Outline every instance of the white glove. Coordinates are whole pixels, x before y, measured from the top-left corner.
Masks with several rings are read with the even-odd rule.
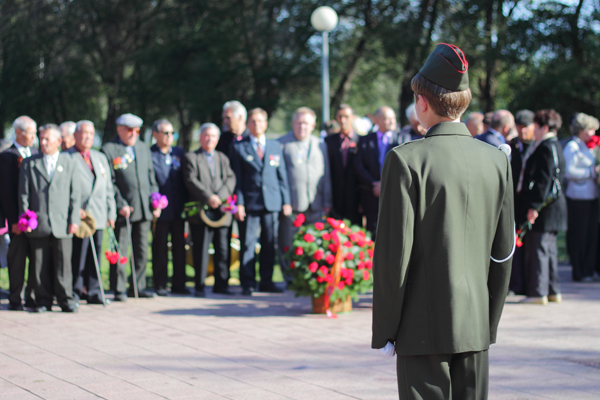
[[[388,357],[393,357],[395,354],[395,347],[392,343],[388,341],[385,347],[383,348],[378,349],[382,354]]]

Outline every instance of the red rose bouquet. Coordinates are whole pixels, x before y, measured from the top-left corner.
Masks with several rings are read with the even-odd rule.
[[[109,236],[109,249],[105,251],[105,256],[107,260],[108,260],[110,264],[118,264],[116,263],[125,264],[128,262],[128,257],[119,255],[119,244],[112,228],[108,227],[107,229]]]
[[[290,272],[292,276],[292,283],[290,289],[294,291],[297,296],[312,296],[316,298],[325,295],[325,304],[328,309],[328,303],[340,299],[345,299],[349,296],[357,301],[358,295],[371,290],[373,286],[373,281],[371,272],[374,243],[371,239],[369,234],[357,226],[348,227],[343,221],[330,218],[325,222],[319,222],[309,225],[303,225],[305,215],[299,214],[294,222],[294,226],[299,227],[299,231],[295,234],[292,247],[286,250],[285,257],[290,263]]]

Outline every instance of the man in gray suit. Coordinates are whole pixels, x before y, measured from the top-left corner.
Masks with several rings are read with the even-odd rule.
[[[102,245],[103,229],[108,226],[114,228],[116,217],[116,204],[110,170],[106,156],[102,153],[92,149],[95,133],[94,125],[91,121],[83,120],[77,123],[74,135],[75,145],[66,151],[71,154],[80,173],[81,213],[82,218],[86,211],[94,218],[96,231],[92,237],[99,263]],[[83,287],[87,287],[87,304],[102,304],[102,297],[100,291],[99,277],[96,272],[92,250],[88,251],[90,244],[90,238],[82,239],[75,237],[73,243],[72,269],[73,273],[73,295],[78,301],[83,295]]]
[[[55,127],[50,127],[39,134],[41,154],[23,160],[19,181],[19,213],[32,210],[37,214],[38,226],[34,229],[29,228],[27,234],[31,250],[31,261],[34,266],[34,282],[36,303],[35,312],[51,311],[54,295],[63,312],[77,312],[77,307],[72,294],[72,273],[71,266],[72,244],[72,234],[77,231],[80,223],[80,196],[77,166],[71,156],[58,151],[62,141],[60,131]]]
[[[277,139],[282,145],[290,191],[293,214],[303,213],[305,217],[305,223],[309,224],[320,221],[324,215],[328,214],[332,206],[332,197],[330,171],[327,148],[326,144],[320,141],[318,137],[312,135],[316,121],[316,114],[310,108],[302,107],[294,112],[293,123],[293,131]],[[282,257],[286,247],[292,246],[293,236],[297,230],[293,225],[292,217],[281,214],[278,235],[280,262],[285,271],[288,267],[288,263]]]
[[[109,161],[118,213],[115,229],[115,233],[120,246],[120,255],[128,255],[129,239],[127,220],[130,220],[132,247],[135,265],[135,275],[137,279],[138,296],[142,298],[149,298],[154,297],[154,293],[145,290],[146,286],[146,272],[148,237],[152,219],[160,217],[161,209],[152,210],[150,198],[151,194],[158,191],[152,160],[149,147],[142,141],[138,140],[140,128],[143,124],[142,119],[132,114],[125,114],[116,119],[118,136],[113,140],[102,147],[102,151]],[[128,294],[133,295],[133,282],[130,278],[130,290],[127,294],[127,277],[125,264],[111,264],[110,279],[110,284],[115,293],[114,301],[126,301]]]

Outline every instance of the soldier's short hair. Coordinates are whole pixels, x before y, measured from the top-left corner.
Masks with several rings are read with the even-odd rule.
[[[462,91],[451,91],[430,81],[421,74],[417,73],[411,82],[411,87],[416,96],[421,95],[425,97],[435,114],[439,116],[446,117],[453,119],[459,118],[469,106],[472,96],[470,88]]]
[[[248,118],[253,115],[256,114],[262,115],[266,118],[264,119],[268,119],[268,115],[266,111],[264,109],[260,108],[254,108],[248,112]]]
[[[308,107],[300,107],[295,111],[293,116],[293,120],[295,120],[299,117],[307,114],[311,116],[316,120],[317,117],[315,112],[311,109]]]
[[[241,116],[244,122],[248,119],[247,118],[248,114],[246,109],[243,104],[238,101],[234,100],[226,102],[223,106],[223,111],[230,110],[232,111],[233,116],[237,118]]]
[[[540,110],[535,113],[534,119],[534,123],[541,127],[548,126],[550,132],[557,132],[562,126],[562,119],[559,113],[552,109],[546,109],[544,110]]]

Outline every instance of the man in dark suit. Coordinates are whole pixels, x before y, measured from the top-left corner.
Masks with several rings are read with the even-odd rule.
[[[238,101],[233,100],[226,102],[223,106],[223,110],[222,115],[224,132],[220,135],[216,150],[228,156],[230,153],[231,143],[246,139],[250,134],[246,126],[247,114],[246,108]]]
[[[373,324],[372,348],[383,348],[388,356],[397,353],[398,386],[401,400],[487,399],[489,373],[488,348],[494,342],[508,287],[512,252],[515,243],[514,234],[513,188],[509,161],[504,153],[473,139],[460,117],[471,101],[466,57],[458,47],[439,43],[411,83],[416,99],[417,115],[427,133],[423,139],[407,143],[392,150],[386,158],[383,172],[377,242],[374,255]]]
[[[525,290],[527,297],[521,302],[546,305],[548,301],[561,303],[562,297],[559,286],[557,250],[557,232],[567,230],[567,204],[564,192],[565,174],[565,159],[556,133],[563,123],[560,116],[555,110],[540,110],[534,115],[534,137],[536,141],[531,155],[526,159],[524,167],[519,179],[517,190],[520,197],[519,214],[517,220],[518,226],[528,220],[532,225],[532,229],[526,233],[523,246],[525,255]],[[562,187],[558,192],[558,197],[547,205],[547,201],[552,192],[557,178]]]
[[[171,292],[179,294],[191,294],[186,287],[186,276],[185,272],[186,258],[184,232],[185,222],[181,215],[186,198],[186,192],[183,180],[182,167],[185,151],[180,147],[172,146],[173,140],[173,125],[167,120],[161,119],[154,122],[153,127],[153,136],[157,142],[151,147],[152,159],[157,183],[161,194],[166,196],[168,200],[168,206],[164,209],[155,224],[153,231],[152,251],[154,288],[157,295],[162,296],[167,296],[168,268],[168,236],[170,232],[172,247],[173,273],[171,287]]]
[[[68,154],[58,152],[62,141],[60,130],[53,126],[39,133],[41,153],[24,160],[19,177],[19,213],[21,214],[28,210],[34,211],[37,215],[38,226],[34,229],[28,228],[27,235],[31,249],[31,261],[33,265],[35,288],[36,312],[51,311],[54,296],[63,312],[77,312],[77,306],[72,294],[72,269],[71,265],[72,247],[72,234],[78,230],[80,222],[80,209],[79,174],[74,159]]]
[[[281,210],[288,217],[292,212],[286,167],[281,145],[278,141],[266,139],[265,134],[267,127],[267,112],[258,108],[250,111],[248,118],[248,127],[251,133],[250,137],[234,143],[230,157],[232,168],[236,176],[236,192],[238,203],[237,219],[240,232],[241,252],[240,278],[243,295],[251,295],[256,286],[256,262],[255,247],[259,226],[261,230],[260,273],[261,280],[258,290],[265,292],[282,292],[272,281],[275,253],[276,237],[278,230],[278,214]]]
[[[371,232],[374,239],[375,237],[379,205],[380,185],[381,173],[386,154],[393,148],[398,145],[398,132],[395,131],[396,127],[396,120],[395,113],[390,107],[381,107],[374,113],[374,119],[378,127],[378,130],[360,138],[358,145],[358,155],[355,161],[355,167],[359,185],[359,198],[367,219],[367,230]]]
[[[103,146],[102,151],[107,157],[110,165],[118,213],[115,229],[116,237],[119,243],[121,256],[128,255],[129,237],[126,220],[130,219],[132,247],[134,258],[138,292],[139,297],[146,298],[154,297],[154,293],[146,290],[146,272],[148,236],[152,219],[159,217],[161,212],[159,208],[152,210],[150,198],[151,194],[158,191],[150,151],[147,145],[143,142],[138,140],[139,132],[143,122],[139,117],[131,114],[123,114],[116,120],[118,137]],[[111,287],[115,294],[114,301],[127,301],[127,295],[133,296],[133,282],[130,277],[130,288],[127,294],[127,280],[125,264],[111,264],[110,275],[110,281]]]
[[[515,196],[515,215],[519,214],[520,195],[517,191],[517,187],[522,168],[523,168],[525,157],[529,157],[533,149],[532,145],[534,129],[534,113],[529,110],[521,110],[515,114],[515,121],[517,133],[517,137],[513,138],[509,143],[511,148],[511,167],[513,178],[513,185]],[[523,247],[518,247],[515,251],[513,258],[511,278],[509,288],[514,294],[525,295],[524,256],[524,251]]]
[[[201,148],[195,152],[190,152],[185,155],[184,170],[184,180],[191,199],[198,202],[200,208],[207,206],[211,209],[217,209],[222,206],[222,202],[235,193],[236,178],[226,155],[214,149],[219,139],[219,130],[217,126],[211,123],[205,123],[200,128],[200,142]],[[233,294],[229,289],[230,229],[232,218],[226,215],[227,222],[210,226],[198,216],[194,216],[189,220],[192,237],[196,287],[195,292],[195,297],[205,297],[204,282],[206,277],[209,260],[209,246],[213,242],[214,250],[213,262],[215,282],[213,288],[213,293],[229,295]]]
[[[106,227],[114,228],[116,217],[116,205],[110,168],[106,156],[102,153],[92,149],[95,135],[95,127],[91,121],[83,120],[77,123],[73,137],[75,144],[67,150],[74,160],[80,175],[79,186],[81,194],[81,204],[82,214],[87,212],[94,218],[96,230],[92,237],[82,238],[74,237],[72,262],[73,272],[73,294],[76,300],[85,298],[88,304],[103,304],[100,283],[101,276],[97,275],[93,253],[89,246],[95,246],[98,265],[100,265],[103,233]],[[84,285],[87,290],[84,296]]]
[[[489,127],[487,131],[475,137],[477,139],[494,146],[498,147],[502,144],[507,144],[506,138],[511,132],[514,127],[514,117],[508,110],[497,110],[492,116]]]
[[[340,126],[340,133],[329,135],[324,140],[327,146],[330,167],[332,191],[333,205],[331,212],[331,216],[338,219],[349,219],[351,224],[362,225],[362,218],[359,212],[358,191],[358,183],[354,165],[354,161],[357,156],[359,136],[353,131],[352,124],[355,118],[354,112],[350,106],[346,104],[341,104],[336,112],[336,119]]]
[[[26,236],[18,230],[19,208],[19,199],[18,195],[19,173],[23,160],[38,153],[38,149],[32,147],[34,142],[37,129],[37,123],[27,116],[21,116],[14,121],[13,127],[15,131],[15,141],[13,145],[0,154],[0,186],[3,191],[0,202],[4,216],[8,222],[8,226],[10,241],[7,257],[9,278],[9,310],[23,310],[22,297],[24,282],[26,259],[29,253],[29,245]],[[30,268],[25,306],[35,307],[35,303],[32,297],[33,287],[33,269]]]

